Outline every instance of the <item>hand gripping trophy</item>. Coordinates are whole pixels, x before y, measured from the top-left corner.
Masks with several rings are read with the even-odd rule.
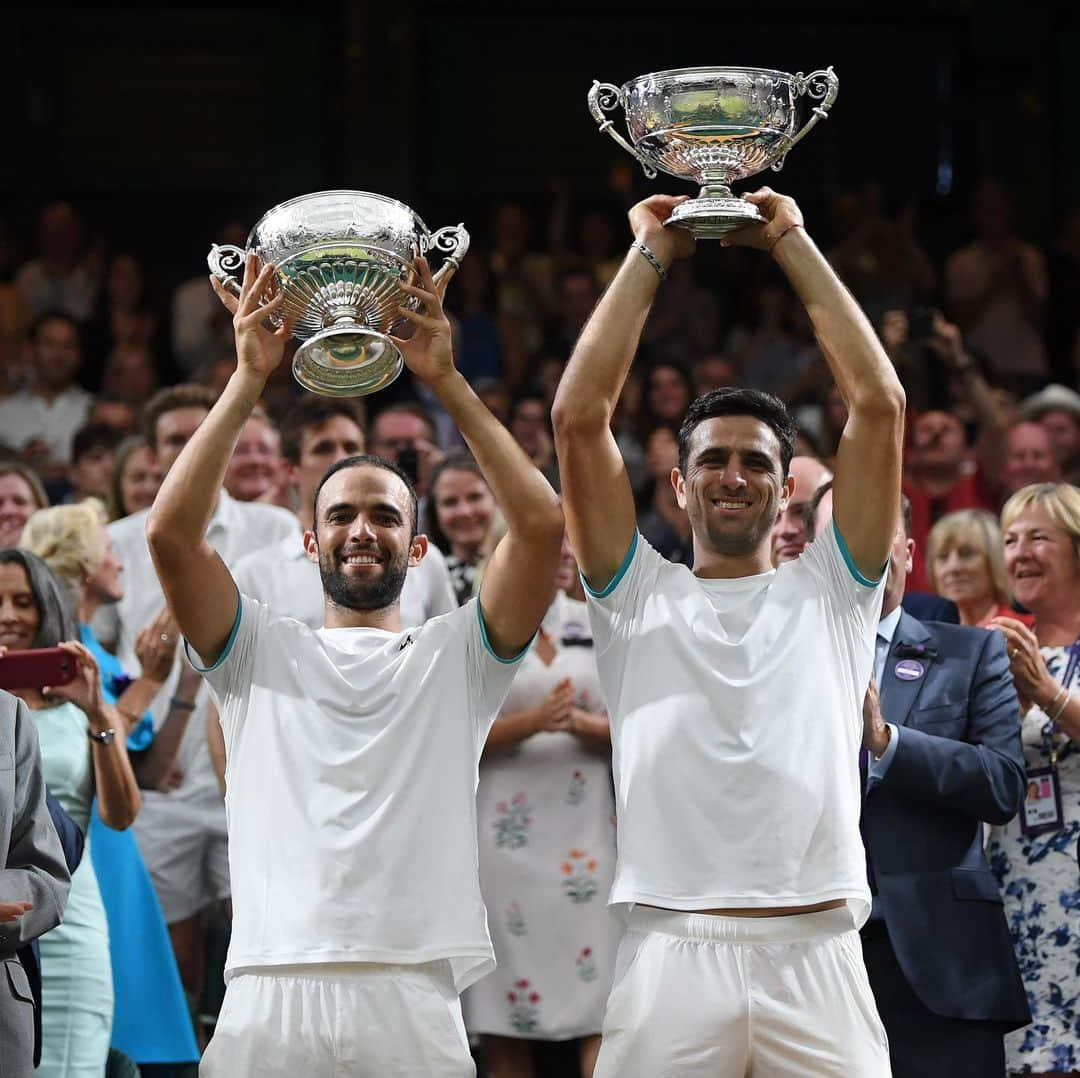
[[[700,195],[679,205],[666,223],[688,229],[696,238],[714,238],[763,218],[753,205],[733,195],[729,184],[760,172],[769,166],[778,171],[789,151],[827,114],[838,93],[838,81],[831,67],[807,75],[744,67],[704,67],[669,70],[640,76],[621,86],[595,81],[588,95],[589,110],[601,128],[641,163],[648,178],[656,177],[657,170],[701,184]],[[604,115],[622,106],[632,144],[614,129],[613,120]],[[805,126],[797,128],[798,104],[803,96],[818,102]]]
[[[233,273],[241,273],[248,252],[275,266],[273,288],[285,293],[285,302],[270,318],[278,326],[288,320],[301,344],[293,360],[293,377],[307,389],[327,396],[355,396],[371,394],[391,383],[403,370],[403,359],[389,332],[404,322],[395,309],[400,306],[417,309],[417,301],[400,289],[400,283],[415,284],[414,257],[438,251],[447,256],[435,276],[436,283],[461,261],[469,247],[469,235],[461,223],[431,233],[415,212],[403,203],[369,192],[341,190],[304,195],[275,206],[260,219],[247,239],[247,251],[234,246],[212,245],[207,261],[212,274],[237,295],[240,289]]]

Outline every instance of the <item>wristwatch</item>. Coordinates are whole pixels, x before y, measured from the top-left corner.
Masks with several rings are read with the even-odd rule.
[[[115,729],[110,728],[98,733],[88,730],[88,737],[93,741],[106,746],[112,744],[115,738]]]

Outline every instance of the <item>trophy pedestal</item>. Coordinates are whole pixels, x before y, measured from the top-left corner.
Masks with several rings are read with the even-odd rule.
[[[311,391],[322,395],[343,397],[362,396],[376,392],[393,382],[403,370],[404,362],[399,349],[385,334],[353,325],[331,327],[316,334],[299,347],[293,359],[293,374],[298,383]]]
[[[687,229],[698,239],[717,238],[737,229],[753,223],[763,223],[765,219],[754,205],[738,197],[707,197],[703,196],[683,202],[675,208],[665,225]]]

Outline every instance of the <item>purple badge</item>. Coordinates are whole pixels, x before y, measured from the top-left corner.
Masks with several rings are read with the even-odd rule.
[[[925,668],[921,662],[914,660],[903,660],[898,662],[895,668],[895,673],[898,678],[908,681],[912,681],[922,677],[925,672]]]

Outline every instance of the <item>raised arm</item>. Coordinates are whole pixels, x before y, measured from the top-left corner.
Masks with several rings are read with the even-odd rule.
[[[167,603],[187,640],[204,661],[213,665],[224,649],[237,617],[238,592],[230,573],[205,537],[236,442],[273,369],[280,363],[289,329],[284,325],[274,333],[262,327],[263,320],[283,303],[283,293],[261,307],[259,300],[271,281],[272,264],[259,269],[256,257],[248,256],[240,301],[230,295],[212,278],[213,287],[232,313],[239,362],[223,393],[169,471],[152,506],[147,523],[148,542]]]
[[[838,449],[833,492],[835,522],[859,573],[870,580],[878,579],[887,560],[898,519],[905,395],[895,370],[868,319],[804,229],[801,212],[793,200],[765,188],[745,197],[763,213],[767,223],[742,229],[726,238],[725,244],[751,246],[770,251],[805,306],[834,379],[850,411]]]
[[[450,325],[441,305],[449,277],[436,286],[425,259],[416,260],[422,287],[402,286],[424,304],[420,313],[402,307],[398,310],[416,328],[410,339],[397,341],[409,369],[435,393],[475,457],[505,519],[508,530],[490,558],[481,584],[480,601],[489,643],[499,657],[508,658],[520,652],[533,637],[551,603],[565,526],[557,494],[509,433],[480,400],[453,364]]]
[[[558,388],[552,415],[566,520],[571,544],[583,573],[593,588],[602,590],[614,576],[629,550],[636,525],[634,498],[623,460],[611,430],[611,420],[660,281],[660,274],[638,247],[630,249],[621,267],[583,329]],[[683,199],[657,195],[633,207],[629,215],[635,241],[646,246],[665,272],[675,260],[692,254],[696,243],[687,231],[678,228],[664,229],[663,222]]]

